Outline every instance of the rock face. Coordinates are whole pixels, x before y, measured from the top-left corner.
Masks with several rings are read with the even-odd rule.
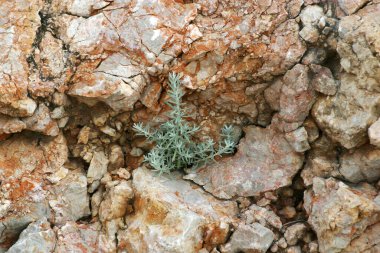
[[[331,178],[326,180],[315,178],[313,183],[313,187],[309,195],[305,201],[307,205],[306,210],[310,213],[309,222],[318,235],[319,247],[320,252],[369,252],[376,249],[376,243],[379,239],[379,234],[371,234],[377,230],[374,229],[380,220],[380,207],[378,203],[374,201],[374,197],[363,191],[359,188],[352,188],[345,184]]]
[[[338,142],[346,148],[353,148],[365,143],[368,139],[367,135],[367,131],[370,125],[376,121],[379,116],[379,112],[376,108],[380,102],[380,96],[378,92],[380,61],[376,55],[380,50],[378,45],[380,38],[377,36],[380,24],[380,18],[376,9],[369,8],[368,11],[364,11],[359,14],[342,18],[339,24],[339,38],[337,46],[337,51],[340,57],[340,62],[344,71],[341,75],[341,84],[336,95],[332,97],[325,97],[318,100],[313,109],[313,115],[320,128],[328,134],[331,139]]]
[[[380,0],[259,0],[255,1],[231,0],[0,0],[0,252],[133,252],[303,252],[307,253],[328,252],[380,252],[379,221],[380,181]],[[167,120],[168,76],[171,71],[180,75],[186,119],[201,128],[193,140],[201,140],[209,136],[217,143],[221,140],[220,130],[225,124],[234,126],[233,138],[238,144],[235,153],[216,158],[216,162],[195,170],[186,168],[171,175],[158,177],[144,164],[144,155],[154,146],[132,130],[133,123],[148,123],[154,128]]]
[[[237,196],[252,196],[284,186],[289,185],[293,177],[301,167],[303,162],[303,156],[294,152],[292,148],[288,143],[283,134],[270,127],[266,129],[251,126],[244,129],[245,133],[245,137],[240,142],[237,153],[232,157],[224,159],[204,168],[199,169],[194,173],[185,177],[203,186],[205,190],[210,192],[217,197],[228,199]],[[268,172],[273,176],[267,178]]]
[[[206,245],[212,246],[223,243],[226,241],[229,230],[229,223],[233,220],[237,210],[235,203],[227,201],[220,201],[198,188],[194,188],[190,183],[183,180],[177,175],[167,178],[163,177],[158,181],[153,172],[143,168],[139,168],[133,172],[133,185],[135,192],[135,214],[131,216],[127,216],[127,229],[120,232],[118,238],[120,251],[136,252],[196,252]]]

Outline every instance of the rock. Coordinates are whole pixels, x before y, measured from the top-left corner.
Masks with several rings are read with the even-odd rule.
[[[55,248],[56,241],[56,237],[52,228],[51,230],[50,224],[44,216],[43,218],[33,223],[29,224],[27,228],[23,230],[19,237],[18,241],[6,252],[12,253],[25,252],[25,250],[32,252],[53,252]]]
[[[363,181],[371,182],[375,182],[380,179],[380,149],[374,147],[369,145],[364,146],[359,149],[355,149],[344,152],[340,157],[340,165],[339,170],[345,179],[353,183],[357,183]]]
[[[377,121],[370,126],[368,130],[368,134],[370,141],[371,144],[376,146],[379,147],[380,147],[380,119],[377,120]]]
[[[310,149],[310,146],[308,142],[308,134],[304,127],[301,127],[296,130],[285,134],[285,137],[289,144],[293,147],[294,151],[299,152],[305,152],[305,151]]]
[[[379,224],[380,218],[380,206],[373,201],[373,196],[369,195],[358,188],[353,188],[343,183],[331,178],[326,180],[319,178],[314,178],[312,190],[305,195],[305,208],[309,215],[308,221],[316,233],[318,238],[320,252],[366,252],[359,249],[367,248],[362,243],[354,244],[354,242],[373,242],[379,239],[379,234],[373,234],[374,230],[372,229],[374,224]]]
[[[302,223],[296,223],[296,224],[289,226],[286,230],[284,234],[284,238],[286,239],[288,245],[292,246],[296,245],[297,242],[304,237],[308,229],[306,225]]]
[[[284,85],[282,86],[280,100],[280,110],[279,117],[283,120],[287,122],[303,122],[307,116],[315,100],[315,95],[314,91],[311,86],[310,81],[309,73],[309,69],[306,65],[297,64],[290,70],[284,75],[283,79]]]
[[[308,141],[309,143],[313,143],[315,141],[319,138],[319,130],[316,124],[311,118],[307,118],[304,122],[304,124],[303,125],[307,133]]]
[[[317,24],[316,23],[324,16],[323,9],[323,8],[317,5],[311,5],[307,6],[303,9],[302,10],[300,14],[300,18],[304,26]]]
[[[236,203],[228,201],[221,201],[204,192],[190,183],[181,179],[181,175],[174,173],[168,177],[156,177],[153,172],[144,168],[139,168],[133,171],[133,187],[135,191],[134,214],[126,216],[127,229],[119,231],[118,235],[119,247],[118,251],[141,252],[142,248],[145,252],[198,252],[203,246],[212,247],[220,244],[225,243],[229,230],[229,224],[237,211]]]
[[[303,162],[303,156],[294,152],[283,135],[271,127],[264,129],[259,127],[249,126],[244,129],[245,133],[245,137],[240,142],[237,153],[233,156],[199,169],[194,173],[188,175],[185,177],[192,180],[197,184],[201,185],[215,196],[227,199],[236,196],[252,196],[264,192],[277,189],[284,186],[291,184],[291,180],[301,167]],[[273,176],[268,177],[268,173]]]
[[[57,244],[54,252],[112,252],[112,250],[115,250],[115,245],[109,245],[105,240],[100,234],[100,223],[94,223],[89,225],[83,224],[77,224],[74,222],[66,222],[57,232]]]
[[[280,109],[280,99],[281,91],[283,84],[282,79],[277,79],[277,80],[273,82],[271,86],[270,86],[264,91],[264,95],[266,102],[270,105],[271,109],[275,111],[279,111]]]
[[[322,48],[314,48],[312,47],[308,49],[308,50],[305,54],[302,59],[302,64],[308,65],[311,64],[321,64],[326,60],[327,56],[326,50],[325,50]]]
[[[319,37],[319,30],[315,27],[310,25],[307,25],[300,31],[299,35],[306,41],[310,43],[315,43],[318,41]]]
[[[24,129],[26,128],[26,124],[22,121],[17,118],[13,118],[6,115],[1,115],[0,113],[0,134],[7,134],[20,132]]]
[[[0,226],[0,251],[7,250],[18,237],[22,230],[27,227],[29,223],[36,221],[44,217],[50,217],[50,210],[48,204],[49,186],[44,178],[47,173],[52,173],[59,169],[67,159],[66,147],[63,135],[53,138],[42,137],[40,138],[33,136],[23,134],[19,134],[12,137],[7,140],[0,142],[0,179],[1,183],[0,204],[1,219]]]
[[[113,219],[122,218],[128,213],[132,212],[132,206],[129,204],[134,196],[131,181],[125,181],[123,180],[117,185],[106,190],[103,200],[100,205],[99,212],[99,217],[101,222],[109,221]]]
[[[141,101],[146,107],[150,108],[157,104],[158,100],[159,99],[161,94],[162,88],[161,84],[158,82],[154,82],[146,87],[141,97]]]
[[[339,3],[339,7],[348,15],[350,15],[354,13],[359,9],[369,2],[369,0],[339,0],[338,3]]]
[[[274,239],[274,235],[272,231],[263,226],[258,223],[254,223],[249,225],[240,224],[232,235],[230,241],[223,247],[222,252],[229,252],[234,253],[243,252],[247,253],[250,252],[254,252],[263,253],[267,251],[271,245]]]
[[[64,179],[63,179],[58,183],[51,188],[51,196],[49,196],[49,204],[54,214],[54,224],[61,225],[69,221],[77,221],[77,220],[90,215],[89,202],[89,197],[87,191],[87,181],[85,173],[80,169],[71,170]]]
[[[331,141],[331,140],[324,135],[311,144],[311,149],[307,155],[305,165],[301,173],[301,176],[306,186],[310,186],[312,183],[314,177],[322,177],[327,178],[333,176],[340,176],[339,169],[338,152],[335,145]]]
[[[326,95],[335,95],[337,91],[338,87],[338,85],[333,76],[330,69],[327,68],[319,65],[311,64],[310,67],[314,75],[313,79],[312,80],[312,85],[315,90]]]
[[[286,253],[302,253],[301,247],[299,246],[294,246],[287,248]]]
[[[46,105],[42,104],[40,104],[32,116],[25,118],[22,119],[26,126],[26,129],[29,130],[41,133],[46,135],[53,136],[57,136],[59,132],[59,130],[57,122],[51,118],[49,109]]]
[[[280,215],[286,219],[291,219],[295,217],[297,213],[295,208],[291,206],[286,206],[282,209],[278,211],[279,215]]]
[[[110,146],[108,153],[109,153],[108,157],[109,157],[108,169],[106,170],[111,171],[116,170],[121,168],[124,167],[125,162],[124,158],[124,154],[121,146],[117,145],[118,144],[114,144]]]
[[[146,78],[141,75],[141,69],[133,64],[126,56],[120,53],[115,53],[104,61],[94,70],[94,74],[82,73],[74,80],[74,85],[72,85],[68,94],[76,97],[81,101],[86,103],[91,106],[99,102],[104,102],[108,105],[115,111],[127,111],[132,109],[134,104],[139,98],[147,82]]]
[[[265,208],[263,208],[253,204],[253,205],[250,206],[248,210],[243,213],[243,217],[245,221],[246,224],[251,224],[255,222],[257,222],[266,227],[271,226],[279,230],[282,228],[282,223],[279,217],[272,211]]]
[[[376,109],[380,101],[380,96],[378,90],[380,59],[375,55],[380,49],[375,46],[370,46],[379,44],[379,37],[377,31],[380,24],[380,17],[376,11],[368,7],[363,9],[359,15],[354,15],[342,18],[339,24],[339,39],[337,47],[337,51],[341,58],[340,63],[344,71],[340,76],[341,83],[336,95],[332,97],[319,98],[313,108],[312,113],[319,127],[333,140],[338,142],[343,146],[348,149],[360,146],[368,140],[367,133],[368,127],[378,119],[380,112]]]
[[[304,0],[293,0],[288,3],[287,8],[289,14],[291,18],[296,18],[300,12],[302,6],[304,2]]]
[[[108,159],[102,151],[98,151],[100,152],[95,152],[92,159],[89,167],[87,173],[87,183],[91,185],[90,188],[91,189],[90,193],[94,191],[97,187],[94,185],[98,185],[100,180],[104,175],[107,171],[107,169],[109,161]]]
[[[34,41],[36,37],[37,31],[41,24],[39,13],[43,5],[43,1],[39,0],[32,0],[30,1],[14,1],[2,2],[0,9],[0,16],[3,17],[0,23],[0,46],[2,49],[0,53],[0,113],[15,117],[22,117],[31,116],[36,108],[36,103],[32,99],[28,97],[29,75],[28,76],[30,67],[26,58],[32,54]]]

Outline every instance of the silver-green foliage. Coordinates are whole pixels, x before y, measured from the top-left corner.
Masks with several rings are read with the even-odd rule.
[[[169,99],[167,102],[171,109],[168,114],[169,120],[161,125],[158,129],[152,129],[148,126],[145,126],[141,123],[134,124],[133,128],[138,134],[146,137],[149,142],[155,143],[154,147],[145,157],[145,161],[149,163],[160,174],[165,173],[169,173],[174,170],[185,168],[198,168],[211,162],[217,156],[233,152],[236,144],[232,137],[232,126],[225,125],[222,129],[221,136],[221,140],[215,150],[215,142],[208,136],[204,142],[195,142],[193,136],[199,131],[199,127],[191,124],[183,118],[187,117],[186,111],[182,106],[182,99],[184,93],[180,86],[179,76],[173,73],[169,74],[169,92],[168,90]]]

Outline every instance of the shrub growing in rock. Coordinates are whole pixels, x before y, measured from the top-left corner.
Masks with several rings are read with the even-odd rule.
[[[159,174],[165,173],[169,173],[174,170],[182,169],[190,167],[194,169],[214,161],[215,157],[233,152],[237,142],[233,141],[232,133],[233,129],[231,125],[226,125],[222,128],[221,135],[221,140],[215,149],[215,143],[210,137],[206,137],[205,141],[201,142],[196,142],[194,136],[200,129],[199,126],[193,125],[184,119],[186,116],[186,111],[182,105],[182,99],[184,92],[180,86],[179,76],[172,72],[169,76],[169,92],[168,90],[169,99],[167,102],[171,109],[168,114],[169,120],[161,125],[157,129],[153,129],[149,126],[145,126],[141,123],[135,123],[133,127],[137,134],[146,137],[149,142],[155,143],[154,147],[145,157],[145,161],[149,163]]]

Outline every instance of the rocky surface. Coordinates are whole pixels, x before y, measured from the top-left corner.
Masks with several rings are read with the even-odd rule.
[[[380,172],[380,2],[376,0],[278,0],[245,1],[241,0],[24,0],[12,1],[0,0],[0,184],[0,252],[213,252],[307,252],[379,252]],[[223,124],[234,124],[234,138],[239,143],[235,152],[195,171],[188,168],[168,176],[156,176],[144,162],[144,155],[153,147],[130,129],[134,122],[143,122],[155,126],[167,120],[168,76],[170,72],[180,73],[185,92],[184,105],[188,110],[187,120],[200,125],[199,139],[209,136],[218,142]]]

